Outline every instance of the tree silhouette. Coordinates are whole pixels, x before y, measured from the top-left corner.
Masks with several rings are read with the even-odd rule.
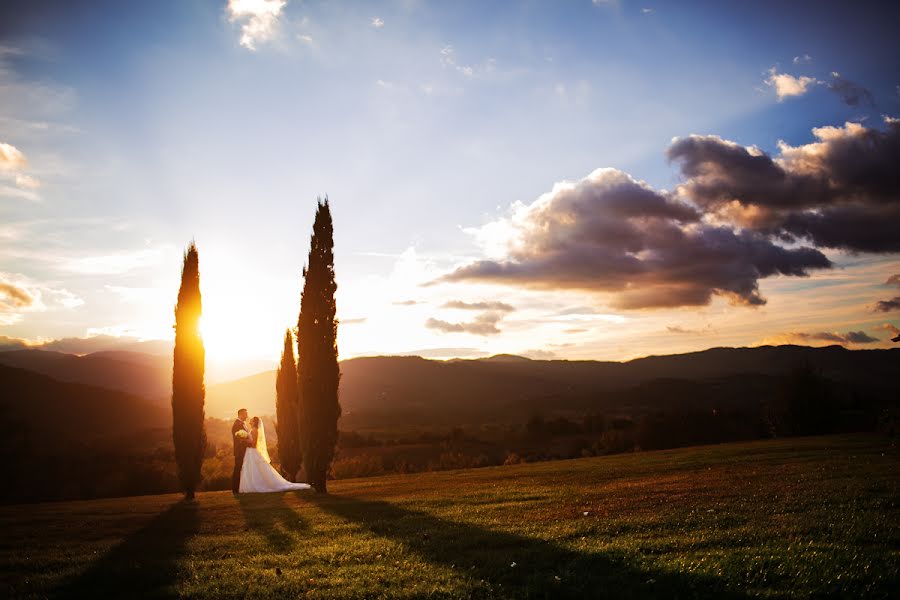
[[[193,499],[196,488],[201,478],[201,469],[206,443],[204,424],[204,389],[205,351],[199,327],[202,307],[199,279],[199,257],[193,240],[184,255],[181,282],[175,312],[175,337],[172,391],[173,437],[179,479],[186,498]]]
[[[341,410],[338,400],[339,370],[337,358],[337,330],[335,294],[337,287],[334,273],[333,228],[329,205],[327,199],[318,201],[307,265],[303,272],[305,278],[297,329],[298,353],[299,429],[304,466],[309,483],[320,493],[326,493],[326,479],[337,441],[337,423]]]
[[[298,408],[298,383],[296,366],[293,347],[293,338],[290,328],[285,330],[284,341],[284,346],[277,374],[276,385],[276,425],[278,440],[278,448],[279,458],[282,469],[290,481],[294,481],[301,466],[301,456],[299,433]]]

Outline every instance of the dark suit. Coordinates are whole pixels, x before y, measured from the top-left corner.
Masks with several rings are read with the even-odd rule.
[[[232,485],[233,493],[237,494],[239,490],[242,466],[244,458],[248,445],[247,441],[234,436],[239,431],[245,429],[243,423],[240,419],[236,419],[231,429],[234,448],[234,454],[235,460],[233,474]]]

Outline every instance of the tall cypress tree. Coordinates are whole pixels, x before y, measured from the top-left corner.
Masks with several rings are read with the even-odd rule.
[[[284,347],[276,378],[276,426],[278,438],[278,452],[282,469],[290,481],[294,481],[301,466],[301,455],[299,435],[298,408],[298,383],[296,366],[293,347],[293,338],[290,328],[285,331],[284,340]]]
[[[175,338],[172,389],[173,436],[177,466],[180,482],[187,498],[192,499],[201,478],[201,469],[206,443],[204,423],[204,389],[205,351],[199,327],[202,307],[199,279],[199,257],[193,240],[184,255],[181,282],[175,312]]]
[[[335,294],[337,287],[335,280],[333,248],[333,228],[329,205],[327,199],[318,201],[307,265],[303,272],[305,278],[297,329],[298,353],[299,429],[304,466],[309,483],[320,493],[327,493],[326,480],[337,442],[337,423],[341,410],[338,400],[339,370],[337,356],[337,328]]]

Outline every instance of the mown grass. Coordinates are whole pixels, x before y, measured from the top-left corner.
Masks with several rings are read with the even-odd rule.
[[[250,496],[235,500],[230,493],[201,493],[194,504],[171,495],[0,508],[0,593],[5,597],[211,597],[215,598],[500,597],[558,598],[563,597],[889,597],[900,588],[900,511],[898,505],[900,452],[886,438],[861,435],[747,443],[525,465],[333,482],[327,498],[308,493]]]

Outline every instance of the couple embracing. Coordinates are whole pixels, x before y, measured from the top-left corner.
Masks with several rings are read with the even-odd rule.
[[[264,493],[311,489],[310,485],[302,483],[292,483],[284,479],[271,465],[266,443],[264,426],[262,420],[256,416],[248,421],[248,411],[243,408],[238,411],[238,416],[231,429],[234,446],[235,462],[232,483],[232,492],[236,496],[240,493]]]

